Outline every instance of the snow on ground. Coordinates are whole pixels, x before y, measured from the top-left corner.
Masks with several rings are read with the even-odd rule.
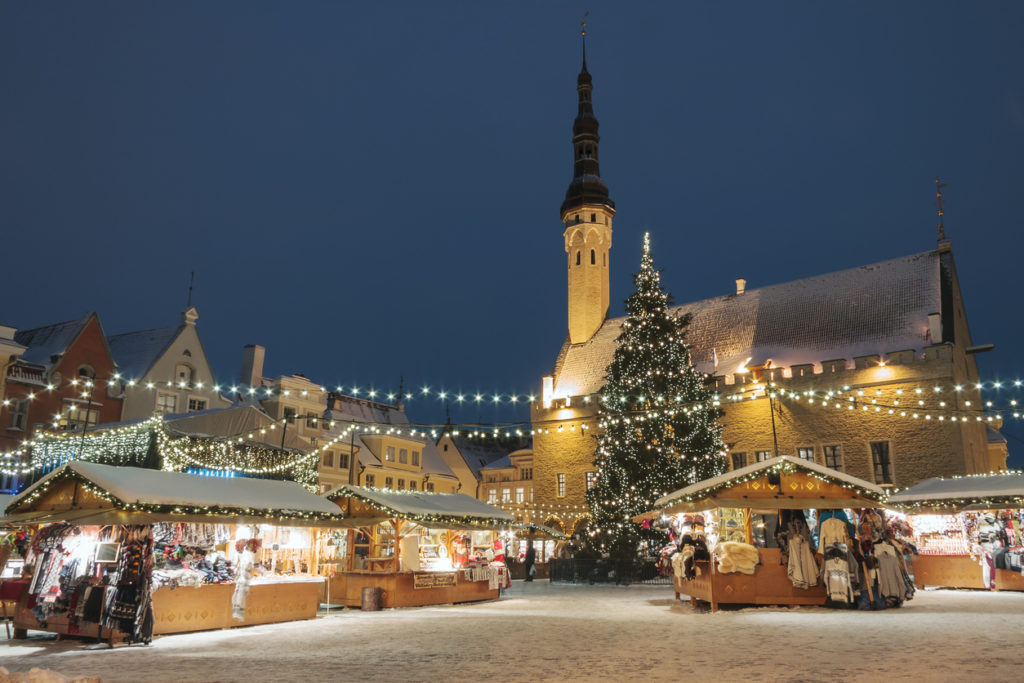
[[[243,681],[430,680],[654,680],[706,679],[729,680],[880,680],[977,681],[1014,679],[1024,661],[1024,593],[922,590],[904,608],[879,612],[838,611],[821,608],[754,608],[706,614],[674,600],[671,586],[572,585],[518,582],[497,602],[366,612],[342,609],[312,621],[158,637],[151,646],[86,651],[80,641],[54,641],[51,636],[32,631],[30,641],[0,641],[0,665],[17,672],[40,666],[69,675],[100,675],[104,681]]]

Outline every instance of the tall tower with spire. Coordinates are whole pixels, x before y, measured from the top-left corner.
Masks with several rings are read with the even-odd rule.
[[[561,217],[564,228],[564,240],[568,266],[568,322],[570,343],[577,344],[587,342],[603,324],[609,307],[609,255],[612,233],[612,219],[615,213],[614,202],[610,199],[608,188],[600,177],[598,121],[594,114],[592,99],[592,78],[587,70],[585,48],[585,23],[582,31],[583,49],[582,69],[577,79],[578,111],[573,127],[574,174],[561,207]]]

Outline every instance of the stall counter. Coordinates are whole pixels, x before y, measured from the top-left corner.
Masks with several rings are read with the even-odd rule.
[[[915,585],[919,588],[930,586],[953,588],[987,589],[983,582],[983,572],[979,561],[968,555],[922,555],[913,556],[912,564]],[[1018,572],[1004,569],[995,569],[995,590],[1024,591],[1024,575]]]
[[[363,571],[342,572],[335,575],[321,588],[321,602],[349,607],[361,607],[363,588],[375,587],[383,589],[380,606],[386,608],[420,606],[490,600],[496,600],[499,596],[499,588],[490,588],[490,582],[486,580],[471,581],[462,570],[448,572],[401,572],[385,571],[381,572]],[[450,579],[436,580],[440,577],[449,577],[454,575],[454,585],[445,585]]]

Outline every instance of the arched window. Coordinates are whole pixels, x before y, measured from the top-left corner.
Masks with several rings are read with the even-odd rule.
[[[581,252],[577,250],[576,259],[576,264],[577,266],[581,265]]]
[[[77,373],[78,377],[91,379],[95,377],[95,371],[91,365],[84,364],[78,367]]]
[[[592,249],[590,253],[590,259],[591,265],[596,265],[596,255],[595,250]]]

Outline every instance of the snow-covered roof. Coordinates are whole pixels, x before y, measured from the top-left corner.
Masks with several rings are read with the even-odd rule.
[[[549,539],[554,540],[566,540],[567,536],[562,532],[541,524],[532,523],[515,524],[510,529],[519,537],[531,540]]]
[[[494,461],[482,468],[482,470],[503,469],[512,467],[511,457],[507,455]]]
[[[1024,507],[1024,472],[1016,471],[990,474],[943,478],[930,478],[889,497],[889,503],[895,506],[917,507],[921,506],[946,507],[960,509],[974,508]]]
[[[26,330],[17,331],[13,337],[16,342],[29,348],[20,357],[21,361],[50,366],[52,357],[62,355],[76,338],[93,314],[89,313],[78,319]]]
[[[173,326],[114,335],[107,338],[112,355],[122,374],[130,378],[141,379],[177,337],[182,327],[182,325]]]
[[[941,254],[936,250],[873,264],[677,306],[672,311],[693,314],[687,337],[693,361],[699,371],[719,376],[733,375],[743,364],[755,368],[771,358],[775,368],[923,348],[934,342],[928,338],[928,314],[941,311]],[[591,340],[575,346],[566,341],[555,364],[555,396],[576,396],[596,393],[601,390],[625,317],[607,319]]]
[[[760,509],[807,509],[849,507],[863,507],[884,501],[886,494],[880,487],[851,475],[805,460],[789,456],[781,456],[755,463],[691,485],[659,498],[655,503],[655,512],[668,514],[687,511],[699,511],[713,507],[748,507]],[[841,497],[821,496],[818,492],[794,486],[790,489],[783,483],[778,486],[779,491],[769,498],[750,492],[738,491],[740,487],[768,475],[773,471],[781,473],[801,472],[837,485],[846,490]]]
[[[352,517],[351,522],[363,524],[379,522],[391,518],[398,518],[438,527],[492,527],[508,525],[514,521],[512,515],[465,494],[435,493],[420,491],[397,491],[350,485],[342,485],[327,494],[327,498],[348,509],[346,517]]]
[[[483,442],[478,439],[474,439],[458,436],[450,437],[459,453],[475,477],[479,480],[481,470],[487,468],[502,467],[496,463],[507,459],[511,452],[522,449],[529,441],[525,440],[512,446],[502,444],[491,441]],[[503,467],[511,467],[510,462]]]
[[[987,439],[988,443],[1006,443],[1007,441],[1006,437],[990,425],[986,424],[985,426]]]
[[[241,516],[262,516],[267,514],[283,518],[315,516],[319,518],[340,518],[338,507],[294,482],[237,477],[231,478],[212,477],[131,467],[122,467],[79,461],[66,464],[48,474],[14,498],[5,509],[11,514],[30,510],[35,497],[34,492],[48,487],[58,480],[67,477],[78,477],[114,497],[113,506],[122,509],[141,506],[144,510],[181,508],[182,514],[195,513],[195,508],[214,508],[222,514],[237,514]]]

